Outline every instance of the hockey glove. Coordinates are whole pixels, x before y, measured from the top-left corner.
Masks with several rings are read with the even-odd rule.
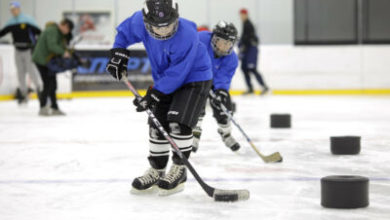
[[[152,108],[157,104],[163,99],[167,96],[166,95],[155,89],[151,87],[147,90],[147,91],[146,95],[140,100],[139,100],[136,98],[133,102],[133,104],[137,107],[136,110],[138,112],[142,112],[149,108]]]
[[[122,76],[122,73],[125,72],[127,76],[127,67],[129,59],[130,52],[126,49],[120,48],[114,48],[110,50],[110,54],[111,53],[109,62],[106,67],[106,71],[110,73],[112,76],[118,80],[121,80]]]
[[[220,110],[221,108],[221,104],[225,106],[230,112],[231,110],[231,101],[230,96],[228,91],[221,89],[217,89],[219,90],[214,91],[215,97],[210,96],[210,103],[212,106],[213,107]]]

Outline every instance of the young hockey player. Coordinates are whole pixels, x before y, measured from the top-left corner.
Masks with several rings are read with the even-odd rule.
[[[232,109],[232,105],[229,93],[230,84],[238,65],[238,58],[236,54],[233,50],[233,47],[237,40],[237,30],[233,24],[222,21],[216,25],[212,32],[206,31],[199,32],[199,37],[201,41],[208,49],[208,54],[212,62],[213,80],[213,85],[212,89],[216,96],[215,98],[210,97],[210,104],[212,108],[214,117],[218,124],[218,133],[220,134],[225,145],[233,151],[239,150],[240,146],[232,136],[230,131],[232,130],[230,121],[226,114],[225,115],[220,106],[223,104],[230,112]],[[202,130],[201,125],[205,114],[205,110],[203,110],[196,127],[193,132],[194,136],[193,151],[196,152],[198,148]]]
[[[196,25],[192,22],[179,17],[178,10],[178,5],[171,0],[146,0],[144,9],[135,13],[117,27],[117,34],[113,48],[111,52],[111,57],[106,69],[111,74],[120,81],[123,72],[127,70],[127,66],[130,55],[127,47],[138,42],[143,42],[151,63],[154,86],[148,89],[147,93],[140,101],[134,100],[138,113],[150,108],[186,157],[190,157],[193,139],[192,130],[195,126],[206,101],[212,83],[211,60],[203,54],[207,54],[206,48],[199,40],[196,29]],[[151,166],[142,176],[135,178],[132,184],[132,193],[138,193],[149,192],[157,186],[159,190],[159,195],[168,195],[182,190],[187,177],[186,169],[178,155],[173,151],[173,163],[168,173],[164,174],[169,158],[170,144],[149,120],[149,139],[150,155],[148,159]]]

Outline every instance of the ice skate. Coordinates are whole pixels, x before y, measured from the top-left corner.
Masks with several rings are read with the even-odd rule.
[[[39,116],[50,116],[51,114],[52,113],[50,108],[48,107],[41,107],[39,112]]]
[[[194,139],[193,140],[192,148],[192,152],[196,153],[199,147],[199,145],[202,129],[200,127],[196,127],[193,132]]]
[[[28,97],[25,96],[25,97],[18,99],[18,105],[22,107],[27,105],[28,103]]]
[[[138,177],[133,180],[131,192],[133,194],[147,194],[157,192],[157,189],[156,184],[160,179],[163,175],[164,177],[165,170],[159,170],[152,168],[150,168],[145,172],[143,176]]]
[[[66,114],[62,111],[60,109],[56,109],[52,108],[52,114],[50,115],[55,116],[65,116]]]
[[[220,128],[219,127],[218,132],[221,136],[223,141],[225,144],[225,146],[229,148],[233,151],[238,151],[240,149],[240,145],[237,142],[231,135],[231,133],[224,133],[222,129]]]
[[[186,182],[187,178],[187,174],[186,167],[183,165],[179,165],[173,164],[168,174],[164,177],[160,179],[158,183],[159,191],[159,196],[166,196],[174,194],[180,192],[184,190],[184,183]]]
[[[254,93],[254,90],[250,89],[251,90],[247,90],[247,91],[242,94],[244,95],[249,95]]]
[[[200,139],[194,136],[194,140],[192,146],[192,152],[196,153],[199,147],[199,145]]]
[[[265,86],[261,92],[260,95],[266,95],[269,91],[269,87]]]

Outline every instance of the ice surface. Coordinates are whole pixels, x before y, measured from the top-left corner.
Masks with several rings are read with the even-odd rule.
[[[390,97],[319,97],[315,96],[295,97],[269,97],[247,96],[233,98],[237,103],[237,120],[265,155],[278,151],[285,157],[283,164],[264,164],[246,142],[236,128],[233,133],[243,147],[238,153],[233,153],[223,145],[216,130],[216,125],[209,108],[203,126],[204,130],[200,148],[190,160],[203,178],[212,186],[224,189],[248,189],[252,193],[249,201],[234,203],[216,203],[204,193],[191,175],[184,192],[168,197],[159,197],[155,195],[136,196],[129,194],[132,179],[143,173],[148,166],[146,158],[148,153],[148,129],[145,114],[135,112],[130,98],[107,99],[81,99],[60,102],[60,107],[69,115],[65,117],[45,118],[37,116],[38,104],[33,100],[27,108],[19,108],[15,102],[0,102],[0,220],[57,220],[158,219],[266,219],[295,220],[307,219],[326,220],[350,219],[367,220],[390,219]],[[363,175],[371,178],[370,189],[370,207],[365,209],[349,210],[324,209],[320,205],[320,177],[339,174]],[[362,153],[358,156],[331,156],[329,136],[362,135]],[[293,129],[275,130],[269,128],[269,117],[270,113],[291,113],[293,117]]]

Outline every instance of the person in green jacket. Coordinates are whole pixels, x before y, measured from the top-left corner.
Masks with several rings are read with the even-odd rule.
[[[46,25],[46,29],[42,32],[38,40],[32,56],[33,61],[36,65],[41,75],[44,86],[42,93],[40,95],[40,108],[39,115],[43,116],[60,115],[65,115],[59,108],[57,102],[56,93],[57,85],[56,74],[50,73],[49,69],[47,65],[52,58],[56,56],[62,56],[66,58],[72,57],[69,51],[67,51],[67,37],[71,32],[74,26],[73,22],[68,19],[64,19],[58,24],[54,23],[50,23]],[[51,105],[47,107],[47,99],[50,98]]]

